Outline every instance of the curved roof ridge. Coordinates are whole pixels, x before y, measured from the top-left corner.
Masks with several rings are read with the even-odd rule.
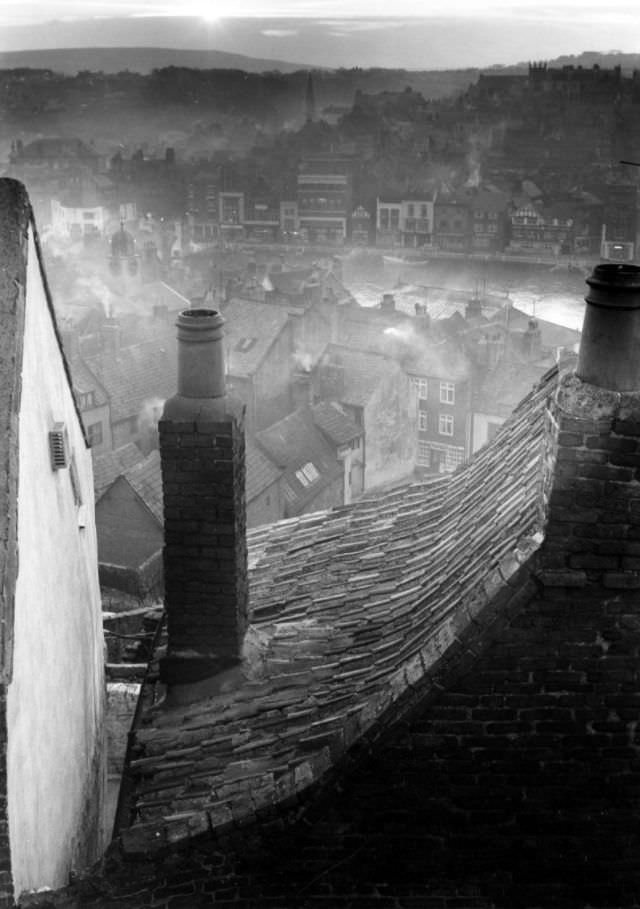
[[[134,780],[133,825],[120,833],[124,849],[130,852],[154,850],[176,840],[249,821],[260,809],[272,810],[322,777],[358,739],[389,714],[403,696],[438,665],[441,658],[464,660],[459,638],[498,595],[502,605],[518,592],[518,570],[541,543],[544,517],[542,491],[546,405],[558,378],[554,369],[527,396],[493,441],[453,475],[410,485],[342,507],[259,528],[249,534],[251,620],[241,673],[216,680],[217,689],[182,706],[166,705],[146,713],[135,733],[137,755],[130,768]],[[147,691],[148,704],[161,693]]]

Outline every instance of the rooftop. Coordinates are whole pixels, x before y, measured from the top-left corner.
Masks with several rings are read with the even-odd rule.
[[[196,834],[251,820],[261,809],[301,792],[322,776],[358,738],[419,681],[488,603],[510,589],[509,582],[541,542],[543,438],[546,403],[559,377],[554,369],[537,385],[502,428],[497,438],[460,471],[362,500],[354,504],[261,527],[249,532],[250,622],[240,676],[228,674],[187,704],[162,703],[164,691],[152,666],[131,764],[133,778],[132,825],[121,833],[124,849],[133,853],[152,851]]]
[[[133,443],[129,443],[117,449],[99,454],[92,453],[95,498],[98,499],[106,489],[114,480],[136,464],[144,460],[144,456],[138,447]]]
[[[344,371],[344,392],[338,396],[342,403],[363,407],[370,401],[376,390],[384,380],[400,372],[400,366],[390,358],[380,353],[353,349],[339,344],[328,344],[325,349],[320,362],[320,368],[330,365],[339,365]]]
[[[121,347],[116,351],[107,351],[84,358],[85,364],[108,393],[110,401],[112,422],[117,422],[139,416],[150,401],[161,401],[172,394],[176,386],[176,358],[164,340],[155,339],[147,342]]]
[[[286,329],[288,318],[286,311],[279,307],[264,303],[235,298],[229,301],[222,309],[222,314],[225,320],[225,346],[227,358],[227,371],[229,375],[245,377],[253,376],[262,363],[273,343]]]
[[[315,424],[313,412],[304,406],[256,435],[256,442],[274,465],[282,470],[283,489],[290,513],[298,513],[316,498],[326,488],[343,475],[343,468],[336,458],[334,450]]]
[[[341,408],[337,402],[322,401],[311,408],[315,424],[330,441],[339,446],[347,443],[361,436],[363,431],[356,424]]]

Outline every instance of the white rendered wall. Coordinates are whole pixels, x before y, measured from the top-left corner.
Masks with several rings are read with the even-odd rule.
[[[71,868],[79,868],[96,859],[103,844],[102,816],[104,789],[104,659],[90,452],[85,447],[47,305],[33,239],[29,237],[22,387],[19,423],[18,534],[19,569],[16,587],[13,674],[7,697],[8,750],[8,805],[12,868],[16,898],[23,891],[66,884]],[[84,509],[77,509],[69,469],[51,470],[47,433],[58,421],[64,422],[74,456]],[[87,526],[78,527],[82,510]]]

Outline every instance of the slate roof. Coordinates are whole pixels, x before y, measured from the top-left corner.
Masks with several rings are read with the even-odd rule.
[[[558,372],[553,370],[534,388],[492,442],[453,475],[437,477],[366,498],[351,505],[256,528],[248,534],[251,629],[247,637],[242,675],[219,692],[185,705],[158,704],[164,693],[153,668],[144,692],[142,721],[135,731],[130,771],[133,787],[131,826],[120,833],[124,851],[143,854],[200,833],[249,822],[260,809],[291,799],[315,781],[404,694],[425,675],[485,606],[508,589],[520,567],[542,543],[544,434],[547,401],[556,386]]]
[[[323,491],[343,475],[343,465],[337,460],[335,452],[316,425],[310,408],[303,407],[269,427],[257,433],[254,440],[276,467],[282,469],[282,487],[289,514],[297,514],[310,504]]]
[[[124,477],[145,504],[162,527],[164,526],[163,511],[163,496],[160,451],[154,450],[144,459],[135,464],[124,472]]]
[[[344,369],[344,389],[340,397],[341,402],[354,406],[365,407],[380,384],[385,379],[398,374],[400,366],[388,357],[378,353],[369,351],[355,350],[336,344],[327,344],[320,361],[320,368],[329,363],[339,363]]]
[[[344,412],[336,402],[323,401],[311,407],[314,422],[329,441],[338,446],[349,443],[363,434],[363,430],[357,426],[353,419]]]
[[[246,484],[245,488],[247,504],[252,501],[279,479],[282,474],[282,469],[277,466],[255,445],[247,439],[245,453],[246,475]]]
[[[95,406],[100,406],[108,403],[109,398],[101,384],[88,368],[80,357],[72,357],[70,365],[74,391],[77,395],[94,391]]]
[[[117,352],[104,351],[99,354],[84,358],[85,365],[103,386],[109,396],[112,422],[116,423],[129,418],[139,416],[145,404],[152,400],[164,400],[174,394],[177,386],[177,359],[173,352],[162,340],[155,339],[150,341],[120,348]]]
[[[122,475],[136,464],[144,460],[144,455],[134,443],[129,443],[117,449],[97,454],[92,450],[93,471],[95,500],[99,499],[102,494],[114,481],[117,477]]]
[[[222,314],[225,321],[225,348],[227,360],[227,374],[234,376],[252,377],[259,368],[272,345],[287,327],[288,315],[283,308],[266,303],[233,298],[222,309]]]
[[[501,360],[495,367],[487,372],[474,390],[473,410],[477,412],[507,418],[526,392],[552,364],[553,360],[550,356],[533,362],[527,362],[524,358],[508,355]]]

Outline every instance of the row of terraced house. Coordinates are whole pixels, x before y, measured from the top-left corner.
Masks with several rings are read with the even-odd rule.
[[[14,147],[10,160],[9,174],[28,181],[40,223],[60,235],[79,238],[101,236],[114,221],[149,214],[171,229],[181,251],[203,245],[242,242],[278,242],[420,248],[453,252],[508,253],[546,257],[599,255],[606,260],[632,261],[637,248],[638,218],[638,190],[627,182],[578,187],[560,197],[547,195],[530,180],[524,179],[516,193],[492,183],[480,185],[479,177],[457,187],[437,180],[395,195],[379,194],[373,203],[355,156],[336,152],[302,156],[285,195],[262,181],[254,185],[212,163],[199,165],[179,163],[171,147],[159,159],[137,152],[129,160],[117,155],[108,162],[78,141],[45,139]]]

